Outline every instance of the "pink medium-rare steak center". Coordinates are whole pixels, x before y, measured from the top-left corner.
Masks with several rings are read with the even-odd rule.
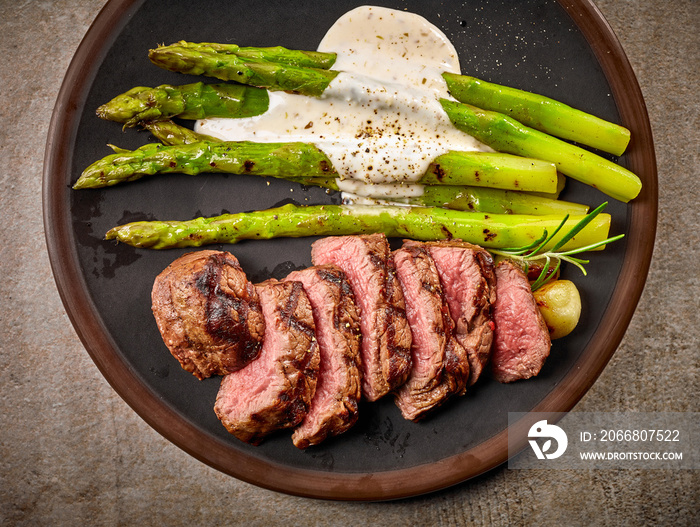
[[[403,293],[397,278],[386,237],[382,233],[372,235],[331,237],[315,241],[312,247],[312,261],[317,265],[334,264],[341,268],[346,275],[354,293],[357,305],[360,310],[360,324],[362,336],[361,355],[362,361],[362,393],[369,402],[377,400],[405,382],[410,370],[411,362],[410,348],[411,342],[410,328],[406,319]]]
[[[532,377],[538,375],[550,352],[551,342],[548,329],[534,299],[526,274],[510,261],[503,261],[496,267],[497,297],[494,307],[495,332],[491,360],[493,377],[502,382],[511,382]]]
[[[402,248],[395,251],[393,256],[400,282],[404,292],[406,311],[412,334],[412,370],[405,384],[396,391],[396,403],[405,418],[416,421],[457,393],[463,393],[469,376],[469,367],[466,352],[453,336],[453,323],[442,290],[437,269],[424,244],[407,241]]]
[[[223,378],[215,404],[215,412],[228,431],[243,441],[257,444],[267,435],[277,430],[297,426],[305,416],[316,388],[320,357],[315,337],[315,328],[310,304],[300,282],[279,282],[270,280],[256,286],[259,295],[266,324],[263,347],[259,357],[244,368],[228,375]]]
[[[293,272],[284,280],[294,280],[302,283],[311,304],[320,354],[320,361],[317,386],[307,414],[302,423],[293,433],[292,439],[296,447],[303,448],[320,443],[325,438],[343,433],[356,423],[358,416],[358,402],[361,396],[360,358],[359,351],[361,338],[358,311],[355,305],[354,296],[343,270],[334,265],[330,264]]]
[[[455,336],[468,354],[470,367],[469,386],[473,385],[481,375],[490,357],[493,337],[492,306],[496,300],[496,282],[492,257],[489,253],[480,247],[468,243],[456,241],[427,243],[428,250],[437,267],[444,294],[447,300],[452,318],[455,323]]]

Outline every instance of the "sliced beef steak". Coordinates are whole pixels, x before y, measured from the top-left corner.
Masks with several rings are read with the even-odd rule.
[[[411,333],[406,319],[404,298],[390,254],[388,242],[383,234],[355,236],[329,237],[316,241],[312,247],[312,260],[316,265],[335,264],[344,271],[354,292],[356,303],[360,310],[360,324],[362,335],[361,355],[362,367],[362,394],[368,401],[375,401],[405,382],[411,368]]]
[[[487,251],[480,247],[464,242],[453,240],[427,244],[429,253],[433,259],[438,270],[444,294],[447,300],[452,318],[455,323],[455,337],[468,353],[470,368],[469,386],[473,385],[478,379],[487,364],[490,355],[493,338],[492,306],[496,299],[496,282],[492,257]]]
[[[508,261],[503,261],[496,267],[497,297],[494,307],[495,334],[491,359],[491,368],[494,378],[503,383],[529,378],[538,374],[550,352],[551,342],[546,324],[536,304],[527,277],[520,268]]]
[[[276,430],[297,426],[305,416],[316,388],[319,359],[319,353],[314,332],[314,322],[310,304],[301,283],[270,280],[256,286],[265,319],[264,343],[259,357],[244,368],[228,375],[223,378],[215,404],[215,412],[228,431],[243,441],[257,444],[267,435]]]
[[[236,258],[229,253],[216,251],[200,251],[187,254],[177,259],[156,277],[152,291],[152,310],[165,344],[184,369],[201,379],[214,375],[225,375],[243,367],[260,354],[264,330],[264,322],[256,289],[247,279]]]
[[[293,280],[302,283],[311,304],[320,354],[320,361],[316,391],[304,420],[292,435],[293,443],[300,449],[319,443],[328,437],[344,433],[356,423],[358,416],[358,402],[361,396],[360,358],[359,354],[361,337],[359,323],[359,314],[350,285],[343,271],[337,266],[329,264],[292,272],[285,280]]]
[[[437,269],[424,244],[409,241],[392,254],[405,299],[406,311],[412,335],[412,370],[405,384],[397,390],[395,400],[405,419],[416,421],[441,404],[454,394],[464,392],[469,375],[469,365],[466,352],[453,335],[453,324],[447,303],[443,295]]]

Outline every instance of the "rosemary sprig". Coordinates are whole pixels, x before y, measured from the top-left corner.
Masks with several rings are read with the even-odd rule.
[[[558,251],[607,207],[608,202],[605,202],[589,213],[583,218],[550,249],[544,252],[544,249],[560,231],[570,216],[566,215],[560,224],[551,235],[545,230],[540,238],[526,246],[514,248],[496,249],[490,249],[492,253],[523,262],[527,266],[529,261],[545,259],[544,266],[538,277],[532,285],[533,292],[551,280],[561,266],[562,261],[571,263],[578,267],[585,276],[587,274],[584,265],[590,261],[572,256],[577,254],[595,249],[623,238],[624,233],[590,245],[566,251]]]

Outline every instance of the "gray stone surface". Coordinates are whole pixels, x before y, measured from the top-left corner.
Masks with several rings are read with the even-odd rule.
[[[44,147],[51,111],[69,61],[104,0],[1,1],[0,42],[0,160],[0,294],[3,304],[0,314],[0,517],[1,525],[268,525],[626,525],[697,525],[700,483],[697,471],[636,470],[596,471],[510,471],[502,467],[474,480],[428,496],[388,503],[343,503],[308,500],[270,492],[223,475],[188,456],[151,429],[115,394],[91,361],[71,327],[54,284],[45,247],[41,211],[41,179]],[[644,294],[623,342],[599,380],[577,406],[576,410],[698,411],[699,291],[698,109],[700,6],[695,0],[599,0],[598,5],[618,35],[639,78],[652,122],[659,167],[660,209],[655,255]]]

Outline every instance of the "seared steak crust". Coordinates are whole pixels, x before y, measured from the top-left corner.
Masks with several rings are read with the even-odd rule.
[[[393,257],[404,293],[407,315],[412,335],[412,369],[407,381],[396,393],[396,403],[405,419],[416,421],[447,400],[451,395],[464,392],[469,375],[469,365],[466,352],[453,335],[453,324],[447,303],[443,295],[437,269],[424,244],[407,240],[403,247],[394,252]]]
[[[299,449],[318,444],[328,437],[343,433],[356,423],[358,416],[358,402],[361,396],[360,357],[359,353],[361,337],[358,312],[350,285],[343,271],[337,266],[330,264],[293,272],[284,280],[294,280],[302,283],[311,304],[320,354],[320,363],[316,391],[304,420],[292,435],[293,442]]]
[[[389,391],[399,387],[404,384],[410,374],[412,361],[411,353],[412,337],[405,309],[405,300],[393,258],[392,259],[387,244],[386,276],[385,287],[387,302],[384,308],[385,313],[383,319],[386,325],[386,332],[380,343],[380,351],[384,375]]]
[[[494,307],[495,332],[491,362],[492,375],[499,381],[506,383],[529,378],[538,374],[550,352],[551,342],[546,324],[537,306],[527,277],[520,268],[508,261],[503,261],[496,268],[495,272],[497,283],[497,297]]]
[[[257,293],[254,287],[247,279],[236,258],[231,253],[215,251],[200,251],[187,254],[177,259],[156,277],[152,291],[152,311],[165,344],[184,369],[201,379],[214,375],[225,375],[243,367],[260,354],[264,329],[264,322]]]
[[[362,394],[368,400],[374,402],[405,382],[410,371],[411,357],[410,352],[411,336],[405,313],[405,305],[402,291],[389,257],[390,253],[388,242],[383,234],[356,236],[328,237],[315,242],[312,247],[312,260],[315,265],[335,264],[344,271],[354,292],[357,305],[360,310],[360,324],[362,335],[361,357],[362,367]]]
[[[262,350],[259,357],[244,368],[224,377],[216,399],[215,412],[228,431],[243,441],[256,444],[273,431],[298,425],[306,414],[315,391],[320,358],[315,335],[315,327],[310,304],[301,283],[270,280],[256,286],[261,303],[266,325]]]
[[[492,307],[496,299],[496,283],[493,260],[490,254],[481,247],[456,240],[427,243],[428,251],[435,262],[455,326],[455,337],[468,353],[470,368],[469,387],[476,382],[484,369],[490,357],[493,337]]]

